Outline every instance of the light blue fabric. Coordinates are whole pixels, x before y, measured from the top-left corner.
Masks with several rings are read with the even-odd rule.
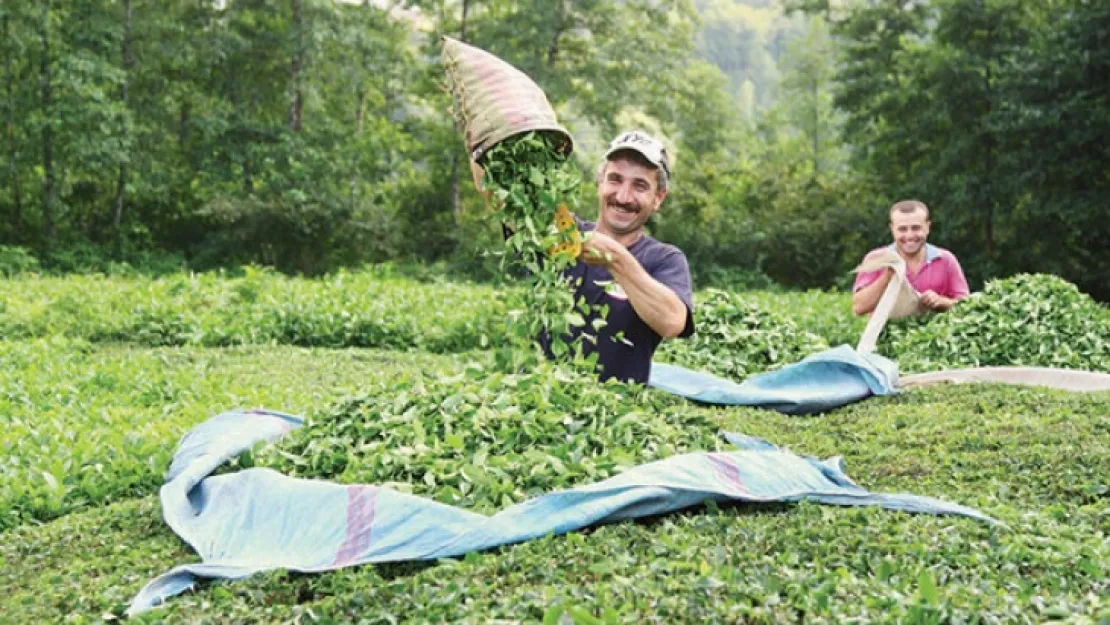
[[[741,384],[711,375],[664,363],[653,363],[649,385],[692,400],[708,404],[758,406],[789,414],[804,414],[827,411],[875,395],[889,395],[897,392],[898,368],[896,363],[877,354],[857,352],[852,346],[843,345],[813,355],[781,369],[750,378]]]
[[[191,587],[200,578],[237,579],[270,569],[319,572],[358,564],[451,557],[552,534],[562,534],[592,525],[664,513],[696,505],[708,500],[758,503],[807,501],[850,506],[878,505],[888,509],[937,514],[953,514],[993,523],[992,519],[970,508],[930,498],[900,494],[872,494],[849,480],[838,457],[823,461],[783,451],[764,440],[737,434],[727,435],[738,451],[686,454],[635,467],[608,480],[538,497],[488,516],[373,485],[347,485],[289,477],[268,469],[255,468],[211,477],[217,467],[257,443],[277,439],[302,423],[297,417],[265,411],[223,413],[198,426],[182,440],[160,493],[166,523],[198,552],[202,562],[178,566],[150,582],[134,597],[127,614],[138,614]]]

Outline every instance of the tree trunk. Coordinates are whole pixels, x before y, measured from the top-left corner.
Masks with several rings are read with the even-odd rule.
[[[183,149],[187,141],[188,137],[189,107],[189,103],[186,101],[181,103],[178,118],[178,129],[177,136],[179,143],[179,148]]]
[[[360,88],[357,93],[356,98],[356,113],[355,117],[356,125],[356,136],[361,136],[364,128],[364,124],[365,110],[368,98],[368,89]]]
[[[364,126],[365,109],[368,99],[369,94],[364,82],[360,82],[360,87],[357,92],[356,97],[356,109],[355,113],[356,129],[356,135],[361,136]],[[369,65],[369,60],[366,48],[362,49],[362,62],[361,69],[365,70]],[[372,10],[370,0],[364,0],[363,6],[368,10]]]
[[[457,232],[461,228],[462,222],[461,214],[460,179],[460,163],[457,151],[452,151],[451,164],[451,185],[452,211]],[[468,11],[469,13],[469,0],[463,0],[461,10],[460,41],[467,42],[466,34]]]
[[[991,114],[992,82],[991,64],[989,57],[986,64],[985,79],[987,110],[984,115],[981,123],[985,129],[984,140],[984,190],[979,195],[985,199],[985,249],[988,258],[993,260],[995,245],[993,229],[993,216],[996,199],[990,188],[994,173],[994,142],[988,126]],[[992,32],[988,31],[988,38],[992,36]]]
[[[559,10],[559,14],[551,40],[549,44],[547,56],[547,66],[550,71],[553,68],[559,52],[559,43],[561,36],[566,29],[566,5],[565,0],[560,0]]]
[[[244,190],[248,195],[253,193],[254,189],[253,182],[253,168],[249,152],[245,145],[244,149],[243,172],[243,180]]]
[[[251,148],[253,141],[249,124],[244,120],[252,109],[244,102],[243,89],[237,74],[239,67],[232,63],[224,62],[221,65],[223,82],[222,90],[233,111],[228,128],[223,139],[229,147],[227,155],[231,168],[238,164],[242,170],[242,180],[244,193],[249,196],[254,192],[253,167],[251,160]]]
[[[124,36],[122,44],[122,51],[124,74],[123,81],[121,85],[121,101],[126,111],[128,104],[128,91],[130,75],[133,61],[130,48],[132,32],[132,13],[131,0],[124,0]],[[122,244],[121,235],[121,225],[125,196],[128,171],[128,164],[125,158],[120,164],[116,198],[112,221],[112,227],[117,253],[121,251]],[[123,133],[124,143],[126,144],[128,129],[124,124]]]
[[[461,10],[460,40],[465,43],[467,40],[467,20],[469,8],[469,0],[463,0]]]
[[[42,128],[44,181],[43,192],[43,214],[45,222],[48,248],[52,246],[56,238],[56,225],[54,219],[55,171],[53,153],[53,136],[52,85],[50,55],[49,19],[51,0],[44,0],[42,4],[41,42],[42,46],[42,55],[40,59],[40,73],[42,108],[45,120]]]
[[[820,133],[820,94],[819,83],[816,77],[812,81],[813,109],[814,122],[813,137],[812,141],[813,149],[814,177],[820,172],[820,149],[819,145]]]
[[[291,86],[289,118],[289,130],[295,133],[300,131],[302,127],[303,95],[301,84],[304,61],[303,20],[303,0],[292,0],[292,5],[294,36],[291,70]]]
[[[13,54],[5,54],[7,78],[5,100],[5,129],[9,147],[8,164],[8,171],[12,192],[14,207],[12,218],[12,225],[16,236],[23,237],[23,214],[21,184],[19,166],[20,155],[15,134],[14,114],[15,109],[14,88],[14,70],[12,66]],[[5,41],[10,41],[10,15],[5,11],[3,19],[3,36]]]

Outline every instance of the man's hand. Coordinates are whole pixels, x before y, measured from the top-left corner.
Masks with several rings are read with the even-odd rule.
[[[628,253],[626,248],[607,235],[593,231],[585,234],[579,258],[590,265],[597,266],[609,267],[623,254]]]
[[[895,275],[894,269],[886,267],[880,277],[870,284],[854,292],[852,297],[854,314],[859,315],[864,315],[872,313],[876,307],[883,293]]]
[[[685,328],[688,312],[687,307],[672,288],[658,281],[649,274],[628,249],[608,235],[594,231],[585,233],[580,258],[589,265],[606,267],[624,291],[636,314],[661,337],[670,338],[679,336]]]
[[[920,300],[923,305],[932,310],[939,312],[944,312],[950,310],[955,303],[955,300],[942,296],[931,290],[920,293]]]

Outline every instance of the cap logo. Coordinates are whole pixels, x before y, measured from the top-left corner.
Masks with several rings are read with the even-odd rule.
[[[632,149],[640,153],[651,162],[657,166],[661,167],[669,173],[669,160],[665,146],[656,139],[640,131],[630,131],[620,135],[610,143],[608,153],[611,153],[619,149]]]

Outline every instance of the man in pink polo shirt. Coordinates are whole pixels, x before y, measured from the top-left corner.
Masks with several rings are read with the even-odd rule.
[[[943,312],[951,309],[955,303],[969,295],[969,289],[961,267],[955,256],[949,251],[926,243],[930,228],[929,209],[922,201],[908,200],[895,203],[890,209],[890,227],[894,242],[892,246],[869,251],[868,258],[893,248],[905,262],[907,280],[920,295],[921,303],[936,312]],[[874,309],[894,274],[894,269],[887,268],[879,271],[857,274],[853,290],[853,312],[858,315],[870,314]]]

